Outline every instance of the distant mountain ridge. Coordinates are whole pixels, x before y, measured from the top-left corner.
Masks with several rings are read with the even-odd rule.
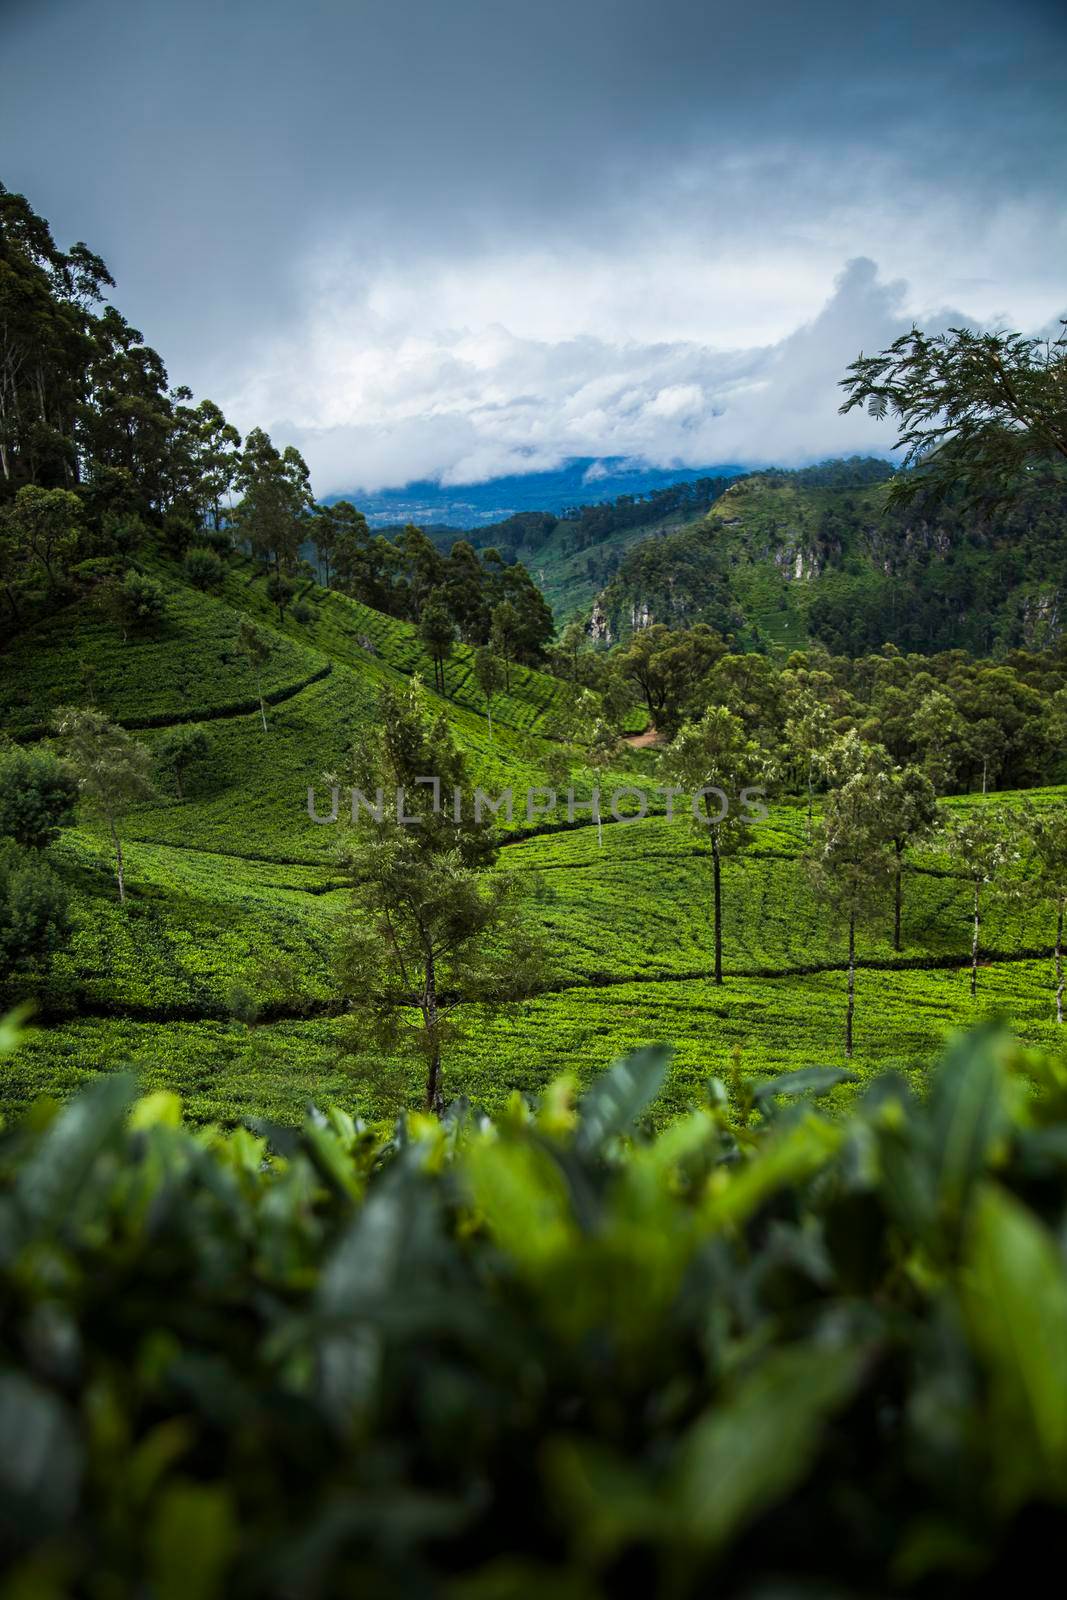
[[[412,482],[403,487],[369,493],[356,489],[323,497],[328,504],[346,498],[357,504],[372,526],[381,527],[410,522],[427,529],[440,527],[466,531],[500,521],[518,513],[534,511],[555,514],[575,505],[606,502],[623,495],[638,495],[703,478],[735,476],[746,469],[733,463],[693,468],[661,468],[636,464],[622,457],[604,458],[577,457],[555,470],[501,476],[481,483],[448,485],[429,480]]]

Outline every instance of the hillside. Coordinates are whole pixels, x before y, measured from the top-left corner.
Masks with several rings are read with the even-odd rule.
[[[1067,479],[1030,480],[1008,510],[968,517],[945,505],[936,512],[885,510],[885,482],[851,482],[843,469],[837,481],[820,481],[821,468],[793,473],[769,473],[733,482],[705,514],[681,527],[658,529],[623,553],[613,577],[592,599],[593,632],[598,637],[615,641],[650,620],[681,627],[701,620],[735,636],[745,647],[800,648],[814,640],[838,654],[861,655],[889,642],[905,651],[928,652],[958,648],[983,656],[1014,648],[1045,649],[1061,638],[1067,617]]]
[[[31,738],[71,689],[71,637],[89,666],[96,702],[155,746],[170,724],[196,718],[210,745],[182,800],[164,788],[126,822],[128,905],[117,904],[108,838],[90,823],[65,831],[53,854],[74,899],[74,939],[36,990],[44,1025],[6,1066],[1,1099],[10,1111],[42,1091],[63,1096],[97,1073],[131,1063],[146,1085],[178,1090],[194,1117],[232,1121],[250,1113],[296,1120],[309,1098],[384,1117],[417,1092],[418,1068],[400,1061],[343,1057],[330,962],[347,901],[334,860],[339,830],[314,824],[306,815],[306,788],[341,763],[349,742],[369,733],[376,689],[425,665],[412,628],[317,587],[306,594],[307,621],[278,620],[254,567],[233,556],[221,596],[199,595],[162,562],[156,567],[168,601],[159,635],[122,641],[86,601],[16,641],[5,657],[9,726]],[[746,850],[725,866],[726,985],[708,983],[708,862],[705,844],[684,821],[666,822],[655,794],[646,820],[605,826],[602,849],[594,826],[515,821],[499,863],[529,883],[533,916],[546,932],[551,968],[536,998],[472,1015],[446,1060],[449,1088],[498,1107],[515,1088],[534,1090],[579,1062],[590,1071],[634,1045],[669,1037],[677,1051],[664,1106],[682,1108],[711,1072],[756,1075],[838,1058],[845,981],[842,942],[814,903],[798,858],[805,844],[803,812],[781,800]],[[991,908],[984,935],[988,952],[977,1007],[966,992],[966,888],[929,855],[907,872],[904,949],[894,954],[885,925],[862,935],[857,1067],[863,1073],[888,1065],[918,1074],[952,1027],[1004,1010],[1025,1039],[1051,1039],[1050,926],[1042,908]],[[510,693],[495,696],[492,742],[461,649],[448,665],[445,710],[478,782],[492,788],[546,784],[553,708],[569,687],[528,669],[515,669]],[[238,612],[251,615],[275,642],[266,734],[232,644]],[[604,780],[654,789],[649,756],[634,753]],[[590,776],[575,765],[570,780],[585,795]]]

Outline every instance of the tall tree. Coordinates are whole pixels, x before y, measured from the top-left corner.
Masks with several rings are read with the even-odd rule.
[[[503,601],[493,609],[489,644],[493,652],[504,664],[505,685],[506,691],[510,694],[511,684],[511,665],[514,659],[516,650],[516,640],[519,623],[518,613],[510,601]]]
[[[712,867],[714,956],[712,977],[715,984],[722,985],[722,897],[721,870],[723,857],[736,853],[747,840],[749,821],[741,802],[741,790],[754,784],[763,770],[764,759],[758,745],[747,736],[742,720],[722,706],[710,707],[700,722],[684,724],[666,753],[665,768],[671,782],[693,797],[705,814],[697,826],[707,829]]]
[[[810,843],[813,831],[814,780],[820,758],[825,755],[833,736],[833,722],[829,706],[807,684],[796,683],[787,691],[784,735],[788,752],[796,761],[804,774],[807,791],[807,836]]]
[[[853,1056],[856,985],[856,925],[877,915],[892,878],[893,863],[889,845],[886,812],[888,774],[869,764],[855,772],[828,795],[817,834],[807,857],[809,875],[817,897],[846,920],[848,948],[845,1054],[849,1059]]]
[[[972,901],[972,938],[970,991],[973,999],[977,994],[980,938],[984,894],[991,892],[1004,896],[1011,890],[1010,873],[1020,859],[1020,837],[1017,815],[1004,806],[984,805],[949,816],[943,837],[949,855],[971,887]]]
[[[929,779],[917,767],[910,765],[903,768],[894,768],[888,772],[885,790],[885,822],[887,834],[894,852],[894,920],[893,947],[898,953],[901,949],[902,933],[902,877],[904,857],[908,849],[920,843],[931,835],[937,820],[937,803],[934,789]]]
[[[1064,921],[1067,908],[1067,807],[1062,802],[1040,812],[1030,805],[1023,811],[1021,819],[1032,878],[1030,884],[1032,896],[1044,904],[1051,901],[1056,912],[1054,953],[1056,982],[1055,993],[1057,1023],[1062,1025],[1064,1020]]]
[[[493,696],[503,686],[504,674],[498,659],[489,646],[481,646],[475,652],[473,674],[485,701],[490,742],[493,737],[491,704]]]
[[[517,998],[531,990],[542,968],[539,947],[519,916],[516,881],[503,873],[487,871],[498,851],[491,825],[474,815],[464,759],[453,741],[447,718],[431,715],[417,678],[405,689],[384,688],[379,703],[378,737],[354,751],[353,783],[369,804],[358,804],[344,860],[351,888],[352,917],[343,930],[337,972],[348,1001],[352,1048],[371,1042],[379,1048],[413,1047],[425,1064],[425,1107],[439,1114],[444,1110],[443,1047],[458,1031],[450,1016],[459,1003]]]
[[[233,515],[239,534],[264,563],[272,563],[279,576],[292,570],[296,563],[301,542],[309,531],[308,514],[313,503],[307,466],[292,445],[279,452],[266,433],[257,428],[248,433],[241,461],[239,483],[243,493]]]
[[[110,723],[100,711],[67,707],[56,712],[54,726],[62,753],[74,772],[82,800],[102,818],[108,829],[115,853],[116,873],[120,902],[126,901],[123,851],[118,826],[131,807],[152,797],[151,752],[123,728]]]
[[[247,617],[243,617],[240,621],[235,643],[235,650],[245,657],[254,676],[263,732],[268,732],[263,687],[263,674],[276,648],[271,638],[261,630]]]
[[[443,696],[446,692],[444,664],[451,654],[456,636],[456,628],[448,610],[442,589],[434,589],[423,606],[417,628],[419,640],[430,656],[433,667],[435,689]]]

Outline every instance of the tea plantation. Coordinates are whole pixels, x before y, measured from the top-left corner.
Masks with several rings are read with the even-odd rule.
[[[93,700],[155,748],[169,724],[193,722],[207,733],[208,753],[189,774],[182,799],[165,784],[125,822],[128,903],[117,903],[108,837],[87,821],[65,831],[51,854],[73,894],[73,936],[36,992],[40,1023],[0,1078],[0,1102],[9,1113],[43,1092],[63,1096],[97,1074],[131,1067],[145,1085],[179,1091],[191,1117],[230,1122],[252,1113],[298,1122],[308,1102],[336,1103],[377,1120],[419,1100],[419,1068],[345,1051],[331,964],[348,901],[335,858],[343,829],[309,819],[306,790],[313,784],[320,816],[330,811],[325,773],[343,773],[351,743],[368,738],[379,686],[430,669],[411,627],[318,587],[300,616],[278,619],[250,565],[234,557],[222,596],[200,595],[159,563],[168,603],[160,632],[126,641],[87,607],[73,609],[29,634],[4,659],[11,730],[30,739],[74,688],[74,659],[90,663]],[[444,708],[479,785],[515,789],[516,811],[497,865],[526,885],[531,918],[545,930],[549,967],[536,997],[484,1011],[469,1007],[445,1056],[446,1089],[498,1109],[515,1089],[536,1091],[562,1071],[590,1074],[618,1054],[664,1039],[677,1050],[660,1105],[664,1114],[686,1107],[710,1073],[754,1080],[792,1068],[841,1063],[845,935],[816,903],[799,860],[807,839],[802,807],[780,796],[744,851],[724,864],[724,985],[709,983],[711,881],[706,841],[685,819],[666,820],[647,752],[632,752],[601,780],[605,792],[626,783],[649,796],[646,817],[604,822],[602,843],[586,812],[527,820],[525,790],[547,784],[546,764],[561,748],[550,736],[554,709],[570,690],[559,680],[516,666],[509,691],[493,696],[493,739],[462,648],[447,663]],[[934,851],[907,862],[902,950],[893,951],[888,911],[860,930],[856,1073],[899,1068],[918,1081],[951,1030],[1002,1014],[1025,1040],[1053,1042],[1052,913],[1031,903],[990,901],[977,1002],[968,994],[969,890]],[[233,646],[240,615],[250,615],[274,646],[264,675],[268,726],[263,732],[250,668]],[[593,780],[576,755],[569,780],[583,799]]]

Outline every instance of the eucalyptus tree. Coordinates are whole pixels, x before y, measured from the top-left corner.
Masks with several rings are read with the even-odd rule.
[[[818,898],[846,921],[848,954],[845,1053],[850,1059],[853,1053],[856,982],[856,925],[879,916],[893,876],[893,860],[887,823],[891,778],[878,762],[867,761],[830,792],[807,861],[810,880]]]
[[[506,691],[510,694],[511,682],[511,666],[516,654],[516,645],[520,619],[517,609],[509,600],[503,600],[492,610],[489,644],[494,653],[504,664],[505,685]]]
[[[1021,859],[1021,837],[1018,814],[1006,807],[985,804],[952,814],[946,822],[943,838],[950,857],[970,886],[972,898],[972,935],[970,991],[973,998],[977,995],[980,936],[984,898],[989,892],[1005,897],[1013,888],[1012,874]]]
[[[61,752],[77,779],[80,798],[101,817],[109,832],[115,853],[116,873],[120,903],[126,900],[124,862],[119,824],[132,807],[151,798],[154,792],[151,777],[152,752],[125,729],[111,722],[98,710],[67,707],[56,712],[54,727]]]
[[[485,702],[489,740],[493,739],[491,702],[494,694],[498,692],[504,683],[504,673],[498,658],[489,646],[483,646],[476,649],[473,666],[473,675]]]
[[[423,604],[416,631],[420,642],[431,658],[434,676],[434,687],[443,697],[446,693],[445,662],[451,655],[456,639],[456,629],[440,589],[434,589]]]
[[[245,658],[254,676],[263,732],[268,732],[263,689],[263,674],[276,648],[272,639],[255,625],[249,618],[243,617],[240,621],[235,642],[235,650]]]
[[[795,683],[786,688],[784,736],[787,750],[804,772],[807,791],[807,831],[809,843],[812,837],[814,781],[819,762],[828,749],[833,737],[833,720],[830,708],[807,683]]]
[[[603,848],[603,822],[600,789],[606,771],[616,763],[625,747],[608,721],[597,717],[589,731],[588,740],[584,750],[584,760],[597,796],[596,813],[598,848]]]
[[[740,718],[722,706],[711,706],[699,722],[684,723],[664,756],[664,770],[671,783],[691,801],[695,826],[707,833],[712,870],[714,948],[712,982],[722,985],[722,859],[736,853],[746,843],[751,820],[741,801],[742,790],[754,785],[766,769],[766,756],[757,743],[748,736]]]
[[[899,953],[902,946],[902,879],[904,858],[907,851],[932,836],[938,817],[936,794],[928,777],[914,765],[890,768],[885,793],[885,827],[894,854],[893,869],[893,949]]]
[[[1056,984],[1056,1022],[1062,1026],[1064,1019],[1064,923],[1067,906],[1067,805],[1060,803],[1046,810],[1039,811],[1028,805],[1021,814],[1026,852],[1033,875],[1030,885],[1032,897],[1043,903],[1052,902],[1056,912],[1054,953]]]
[[[426,1108],[439,1114],[444,1110],[443,1054],[445,1045],[461,1033],[454,1016],[458,1005],[520,999],[533,990],[544,970],[540,945],[523,920],[517,879],[501,871],[490,872],[499,848],[494,829],[470,792],[466,767],[445,715],[432,715],[418,678],[404,688],[382,688],[374,736],[352,752],[353,816],[342,858],[350,889],[350,912],[340,936],[336,971],[347,1005],[347,1049],[413,1052],[424,1066]]]
[[[278,575],[291,570],[296,562],[301,542],[309,530],[309,513],[313,504],[308,469],[299,452],[292,445],[279,452],[265,432],[255,427],[247,437],[237,480],[243,496],[233,512],[239,536],[247,540],[253,551],[264,563],[272,562]]]

